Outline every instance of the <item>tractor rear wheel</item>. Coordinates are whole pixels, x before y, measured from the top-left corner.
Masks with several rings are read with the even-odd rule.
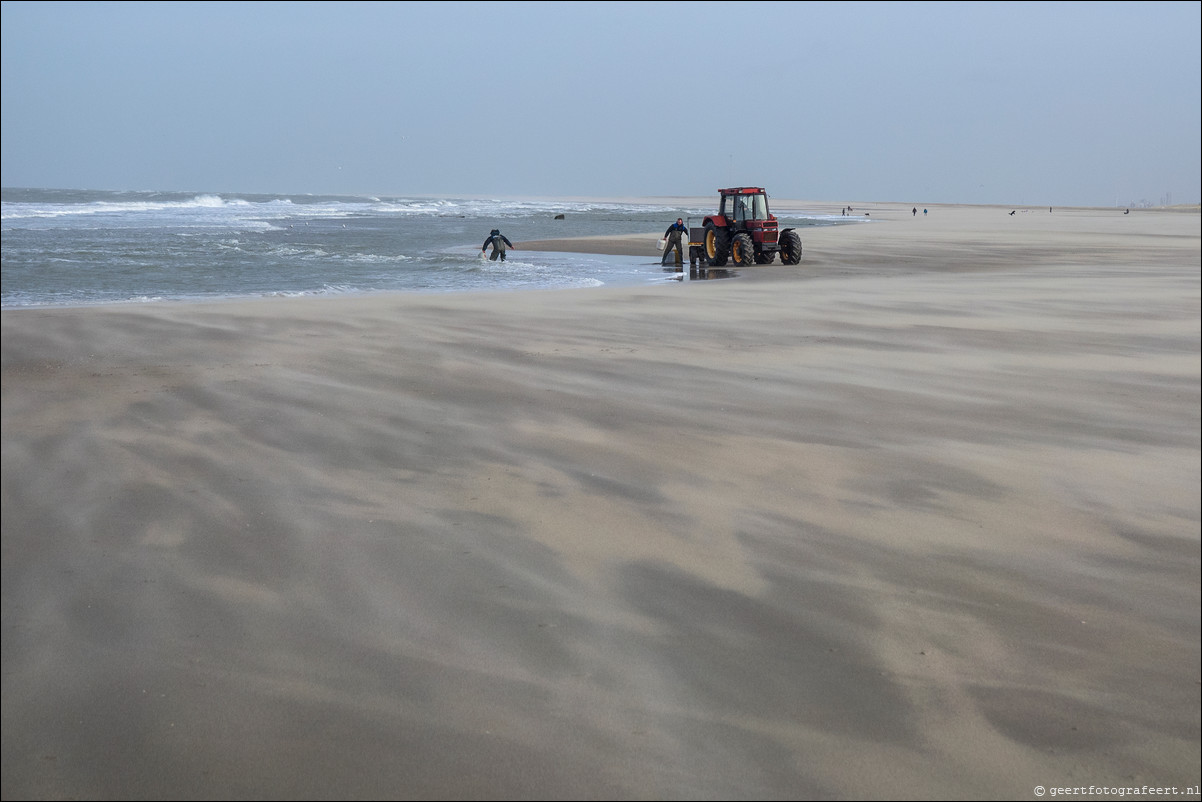
[[[799,235],[794,230],[790,230],[783,233],[780,238],[780,248],[781,260],[783,264],[792,265],[796,265],[801,261],[802,255],[802,243]]]
[[[726,229],[711,225],[707,225],[705,229],[704,250],[710,266],[720,267],[726,264],[729,252],[729,234]]]
[[[731,243],[731,257],[735,264],[740,265],[749,265],[755,262],[754,244],[750,235],[746,233],[739,233],[734,236]]]

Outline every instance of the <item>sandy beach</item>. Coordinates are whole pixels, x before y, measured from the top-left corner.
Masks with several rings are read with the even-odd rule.
[[[1037,798],[1036,787],[1174,788],[1198,798],[1202,685],[1200,543],[1200,210],[1052,209],[861,203],[870,223],[803,230],[803,263],[749,268],[728,279],[642,287],[3,311],[2,327],[3,798],[359,798],[558,799]],[[521,248],[656,255],[653,231],[611,241],[515,243]],[[842,202],[796,206],[839,215]]]

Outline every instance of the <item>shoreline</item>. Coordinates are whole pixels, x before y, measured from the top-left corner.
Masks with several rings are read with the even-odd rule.
[[[1105,248],[1122,246],[1129,232],[1131,215],[1156,222],[1144,233],[1141,222],[1139,236],[1179,236],[1202,219],[1198,205],[1145,210],[1124,214],[1123,210],[1094,207],[1031,207],[929,205],[922,207],[893,203],[856,205],[855,214],[869,216],[829,226],[802,227],[803,260],[793,268],[779,264],[739,266],[741,276],[806,274],[808,268],[864,268],[870,271],[895,272],[899,266],[910,267],[928,262],[933,269],[970,271],[991,267],[1011,267],[1020,264],[1032,265],[1078,259],[1077,248],[1109,261]],[[646,232],[613,237],[555,238],[514,243],[517,249],[631,256],[657,256],[658,232]],[[927,259],[928,234],[933,226],[941,247],[945,238],[962,239],[970,259],[957,262]],[[805,203],[805,212],[831,213],[837,218],[841,208],[825,204]],[[794,201],[787,209],[798,210],[804,205]]]
[[[3,797],[660,798],[1021,798],[1038,786],[1197,786],[1202,652],[1202,358],[1202,230],[1197,213],[1073,210],[1019,213],[993,208],[875,204],[868,223],[806,230],[801,265],[739,268],[750,280],[591,289],[266,299],[0,311],[3,544]],[[552,239],[556,251],[599,244]],[[655,248],[633,233],[619,246]]]
[[[926,218],[928,212],[953,218],[998,210],[1001,214],[1016,211],[1018,237],[1047,235],[1047,220],[1039,220],[1045,207],[1014,207],[983,205],[927,204],[923,216],[911,215],[912,205],[889,202],[856,203],[853,214],[844,220],[841,212],[847,208],[824,202],[773,199],[774,209],[784,214],[825,215],[833,225],[799,226],[804,245],[810,244],[801,264],[793,268],[779,265],[724,266],[725,278],[803,277],[834,264],[853,265],[860,256],[859,244],[879,237],[857,237],[845,232],[833,237],[828,229]],[[541,252],[619,256],[659,260],[660,252],[655,246],[661,234],[652,231],[619,235],[564,237],[518,241],[514,249]],[[305,297],[368,298],[394,294],[413,295],[442,294],[439,290],[397,290],[366,291],[334,295],[240,295],[97,302],[64,303],[0,307],[4,311],[52,309],[125,308],[157,303],[180,304],[232,303],[273,299],[287,300]],[[1056,207],[1054,230],[1064,218],[1092,219],[1095,224],[1122,214],[1117,208],[1103,207]],[[902,237],[878,238],[902,246],[895,254],[901,262],[921,259],[921,241],[912,241],[913,230]],[[1182,205],[1135,210],[1137,215],[1171,219],[1172,215],[1199,216],[1199,205]],[[648,203],[653,200],[674,201],[679,205],[705,204],[712,198],[588,198],[594,202]],[[1078,231],[1079,236],[1112,235],[1122,232],[1107,230],[1104,225]],[[890,271],[897,266],[878,259],[869,266],[870,271]],[[963,265],[965,270],[1006,261],[987,257],[976,263]],[[1005,249],[1016,243],[1021,248],[1026,240],[1010,243],[994,240],[990,245]],[[493,292],[489,289],[447,290],[447,292]],[[502,287],[494,291],[513,292],[524,288]],[[846,259],[839,254],[850,246]],[[1028,222],[1035,224],[1029,229],[1022,224]],[[624,284],[611,284],[602,286],[632,286]],[[960,231],[962,237],[971,232]]]

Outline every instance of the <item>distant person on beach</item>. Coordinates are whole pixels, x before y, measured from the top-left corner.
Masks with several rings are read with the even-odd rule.
[[[674,264],[683,265],[683,248],[681,239],[682,235],[688,235],[689,231],[683,222],[683,218],[678,218],[676,222],[665,231],[664,238],[666,242],[664,253],[661,262],[663,264],[667,264],[668,260],[668,254],[675,250]]]
[[[510,241],[497,229],[493,229],[488,237],[484,242],[481,251],[482,255],[491,244],[493,250],[488,260],[495,261],[499,258],[502,262],[506,260],[506,249],[514,247]]]
[[[915,206],[912,210],[912,216],[916,216],[917,212],[917,210]]]

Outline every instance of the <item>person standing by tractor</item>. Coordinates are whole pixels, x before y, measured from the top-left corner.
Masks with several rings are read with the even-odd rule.
[[[481,251],[482,255],[491,244],[493,250],[488,260],[495,261],[499,258],[503,263],[506,259],[506,249],[514,247],[510,241],[497,229],[493,229],[488,237],[484,242]]]
[[[684,224],[682,218],[678,218],[676,222],[665,231],[664,238],[666,242],[664,254],[661,263],[667,265],[668,255],[674,248],[675,252],[674,263],[679,266],[683,266],[683,247],[681,239],[682,235],[688,236],[689,232],[688,228]]]

